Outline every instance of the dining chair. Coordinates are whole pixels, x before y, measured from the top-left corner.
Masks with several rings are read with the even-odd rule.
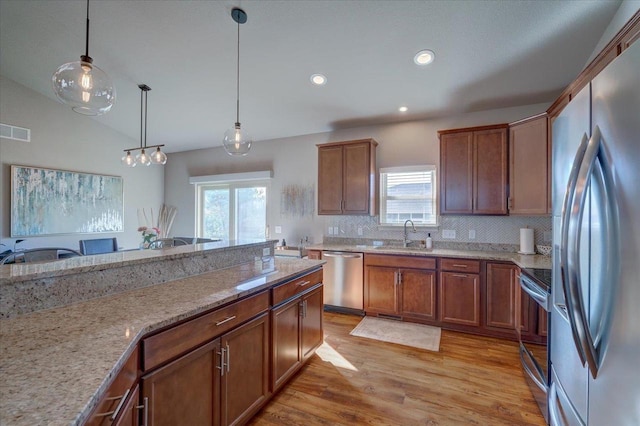
[[[118,251],[117,239],[114,237],[112,238],[108,238],[88,239],[79,241],[80,252],[85,255],[91,255],[96,254],[109,253]]]
[[[76,250],[62,247],[44,247],[42,248],[27,249],[18,252],[14,252],[4,258],[0,262],[0,264],[13,263],[24,263],[48,261],[77,256],[82,256],[82,253]]]

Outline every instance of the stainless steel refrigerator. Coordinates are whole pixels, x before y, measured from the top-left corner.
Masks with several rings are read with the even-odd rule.
[[[549,394],[550,425],[640,426],[640,41],[626,50],[574,97],[553,123],[553,232],[554,254],[550,342],[551,384]]]

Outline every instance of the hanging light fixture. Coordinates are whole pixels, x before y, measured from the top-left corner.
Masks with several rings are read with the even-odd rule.
[[[85,54],[81,56],[79,62],[65,63],[59,67],[52,77],[53,89],[58,99],[62,102],[71,106],[74,111],[86,115],[100,115],[109,112],[115,102],[116,91],[110,78],[105,72],[93,64],[93,60],[89,55],[89,0],[87,0],[86,35],[86,47]]]
[[[152,89],[145,84],[138,85],[141,91],[141,104],[140,137],[140,147],[124,149],[125,154],[122,158],[121,163],[129,167],[136,167],[137,164],[148,166],[152,164],[157,164],[164,165],[167,161],[167,155],[160,150],[165,144],[147,146],[147,112],[148,110],[147,103],[148,92]],[[145,150],[149,148],[156,148],[155,152],[148,154]],[[140,153],[134,157],[131,153],[133,151],[137,151],[140,150]]]
[[[247,14],[241,8],[233,8],[231,14],[232,19],[238,24],[237,27],[237,80],[236,121],[233,129],[226,130],[223,141],[224,147],[228,154],[234,156],[242,156],[247,155],[251,147],[252,141],[249,135],[241,129],[241,124],[239,120],[239,77],[240,45],[239,36],[240,38],[240,24],[246,23],[247,19]]]

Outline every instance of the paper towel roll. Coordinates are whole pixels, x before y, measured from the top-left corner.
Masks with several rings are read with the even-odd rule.
[[[535,254],[534,247],[534,230],[531,228],[520,228],[520,249],[519,253],[524,254]]]

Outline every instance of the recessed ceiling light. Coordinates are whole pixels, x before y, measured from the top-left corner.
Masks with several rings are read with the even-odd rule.
[[[408,107],[404,106],[402,106],[397,109],[401,112],[405,112],[408,111]]]
[[[435,54],[433,51],[425,49],[418,52],[414,57],[414,61],[417,65],[421,65],[421,66],[429,64],[433,62],[435,58]]]
[[[315,85],[325,85],[327,81],[327,77],[322,74],[312,74],[310,78],[311,82]]]

